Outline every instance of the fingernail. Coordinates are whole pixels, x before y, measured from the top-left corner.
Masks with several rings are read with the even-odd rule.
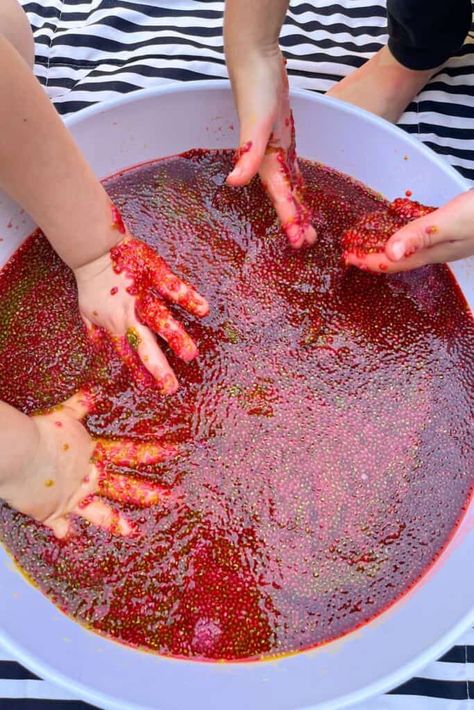
[[[67,537],[69,532],[69,521],[60,519],[56,521],[55,529],[53,527],[53,532],[58,539],[63,539]]]
[[[133,530],[132,526],[128,522],[124,517],[120,516],[117,522],[117,532],[122,536],[126,537],[132,534]]]
[[[298,234],[288,234],[287,232],[287,237],[289,242],[291,246],[295,246],[301,242],[301,234],[297,233]]]
[[[289,241],[292,245],[300,240],[302,235],[300,226],[291,222],[283,225],[283,226]]]
[[[404,256],[405,252],[405,248],[402,242],[400,241],[395,241],[391,246],[392,256],[393,254],[393,259],[397,261],[399,260]]]
[[[189,362],[199,357],[199,351],[196,345],[194,343],[191,345],[186,349],[185,356],[183,359],[187,362]]]
[[[229,178],[237,178],[241,177],[242,173],[242,169],[239,167],[235,167],[233,171],[229,174]]]
[[[205,299],[200,297],[192,304],[195,309],[194,313],[195,312],[199,317],[203,317],[207,316],[210,310],[209,305]]]
[[[177,380],[173,374],[169,373],[158,381],[158,385],[161,390],[163,394],[168,395],[174,394],[177,390],[179,385]]]

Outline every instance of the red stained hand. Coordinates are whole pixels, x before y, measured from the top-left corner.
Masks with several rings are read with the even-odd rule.
[[[116,501],[142,507],[158,504],[168,493],[159,486],[137,476],[120,474],[110,470],[111,466],[123,465],[135,468],[160,462],[173,456],[176,452],[173,447],[162,445],[158,442],[148,444],[138,443],[128,439],[106,440],[102,439],[92,440],[80,421],[90,411],[91,401],[87,394],[78,393],[63,404],[43,414],[32,417],[39,434],[39,441],[36,451],[26,471],[11,481],[3,497],[12,507],[34,518],[50,528],[59,539],[67,536],[71,527],[71,515],[76,515],[99,527],[118,535],[126,536],[134,532],[125,515],[112,507],[108,501]]]
[[[385,254],[385,248],[391,236],[411,221],[424,216],[432,212],[434,208],[424,206],[417,202],[404,198],[398,198],[391,203],[388,211],[377,211],[363,216],[357,223],[343,234],[342,243],[344,250],[344,258],[347,264],[358,266],[359,268],[387,272],[389,268]]]
[[[78,285],[80,310],[92,338],[101,338],[96,326],[104,328],[111,334],[120,356],[131,369],[137,379],[143,378],[144,374],[136,355],[155,380],[163,393],[172,394],[178,387],[177,380],[166,358],[156,342],[153,331],[165,340],[176,355],[186,361],[190,361],[198,355],[198,350],[194,342],[166,307],[165,301],[181,306],[189,313],[201,317],[207,315],[209,308],[207,302],[188,284],[174,275],[166,263],[153,249],[142,242],[127,236],[107,254],[93,263],[82,267],[75,272]],[[115,209],[115,221],[121,232],[126,231],[119,214]]]
[[[236,166],[227,179],[229,185],[237,187],[247,184],[257,172],[268,195],[274,206],[291,246],[295,248],[314,244],[317,235],[312,224],[312,215],[304,200],[305,185],[299,169],[296,153],[294,122],[290,106],[288,80],[284,61],[280,53],[260,59],[255,66],[241,73],[239,69],[233,72],[233,88],[241,123],[240,138],[240,147],[236,152]]]
[[[426,207],[417,202],[399,198],[391,204],[389,212],[378,212],[366,215],[352,228],[343,235],[344,258],[346,262],[359,268],[376,272],[390,273],[410,270],[432,263],[442,263],[463,258],[474,254],[474,190],[459,195],[441,208]]]

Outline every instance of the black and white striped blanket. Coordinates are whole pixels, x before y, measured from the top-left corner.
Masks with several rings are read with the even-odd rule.
[[[135,89],[193,79],[226,77],[222,43],[222,1],[212,0],[22,0],[35,32],[37,53],[35,71],[60,112],[65,115],[89,105]],[[385,42],[385,0],[293,0],[281,41],[286,57],[293,86],[324,92],[337,80],[359,65]],[[430,83],[401,119],[402,126],[441,154],[467,178],[474,181],[474,39],[468,39],[464,47]],[[474,630],[467,633],[449,653],[396,691],[358,706],[358,710],[474,710]],[[49,683],[34,677],[0,649],[0,710],[83,710],[88,707]]]

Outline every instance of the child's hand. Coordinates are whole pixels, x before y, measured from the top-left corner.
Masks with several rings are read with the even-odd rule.
[[[0,495],[9,505],[23,513],[31,516],[53,530],[57,538],[64,538],[70,530],[70,515],[75,514],[95,525],[122,536],[130,535],[132,529],[125,516],[115,510],[107,503],[106,499],[142,506],[154,505],[166,494],[157,486],[139,478],[107,471],[108,464],[129,465],[152,464],[166,459],[175,454],[173,447],[157,444],[139,444],[127,439],[109,440],[93,440],[80,422],[90,409],[91,401],[87,394],[79,393],[47,413],[32,417],[38,433],[35,453],[21,471],[11,475],[0,487]]]
[[[474,191],[472,190],[458,196],[442,207],[409,223],[391,235],[380,253],[357,254],[352,251],[346,251],[345,256],[346,263],[377,272],[390,273],[410,270],[432,263],[441,263],[458,260],[474,254]]]
[[[131,368],[138,379],[143,374],[134,354],[135,350],[141,362],[156,380],[162,392],[168,394],[175,392],[178,386],[176,378],[166,358],[157,344],[153,331],[162,337],[179,357],[188,362],[198,355],[197,346],[164,304],[165,300],[179,305],[193,315],[202,316],[207,315],[209,308],[207,302],[190,286],[173,274],[164,260],[145,243],[127,236],[107,254],[84,266],[75,269],[81,313],[92,337],[99,336],[98,326],[106,329],[112,336],[120,355]]]
[[[312,215],[304,203],[304,183],[300,173],[296,156],[294,126],[289,100],[288,80],[283,57],[279,50],[240,61],[238,66],[232,66],[232,61],[227,59],[240,120],[240,146],[236,154],[236,166],[227,179],[228,184],[237,187],[247,184],[257,172],[275,208],[291,246],[295,248],[313,244],[316,239],[316,233],[311,223]]]

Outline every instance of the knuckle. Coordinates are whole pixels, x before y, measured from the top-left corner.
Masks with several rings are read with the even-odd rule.
[[[420,222],[412,225],[413,230],[411,237],[408,241],[408,247],[412,252],[424,249],[428,249],[432,247],[435,241],[435,236],[439,230],[433,224],[427,224],[425,220],[421,221]]]

